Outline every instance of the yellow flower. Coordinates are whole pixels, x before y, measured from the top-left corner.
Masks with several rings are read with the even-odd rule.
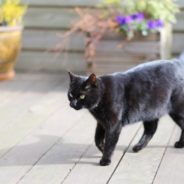
[[[6,22],[7,25],[12,26],[16,25],[21,23],[22,17],[26,9],[26,7],[22,5],[20,5],[20,0],[4,0],[2,4],[0,6],[0,22]]]

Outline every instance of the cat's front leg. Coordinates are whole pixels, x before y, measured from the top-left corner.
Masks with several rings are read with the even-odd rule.
[[[115,148],[118,141],[122,126],[120,123],[118,123],[114,125],[107,129],[106,128],[105,137],[105,142],[103,154],[102,159],[100,161],[100,165],[103,166],[109,165],[111,162],[111,157],[113,153]]]
[[[100,123],[99,121],[97,124],[95,135],[95,143],[98,149],[103,153],[104,147],[104,143],[105,133],[105,129],[104,128]]]

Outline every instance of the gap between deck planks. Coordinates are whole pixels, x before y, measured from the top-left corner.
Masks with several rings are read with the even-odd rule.
[[[79,120],[81,119],[84,112],[77,113],[72,111],[69,107],[65,109],[61,108],[52,116],[47,121],[43,123],[35,130],[18,144],[10,152],[0,159],[0,183],[15,183],[21,179],[25,174],[29,172],[32,168],[42,157],[44,155],[56,144],[61,141],[63,136],[73,129],[73,127],[77,126]],[[66,111],[74,115],[68,117]]]
[[[17,74],[13,80],[7,81],[1,81],[0,84],[0,99],[1,103],[0,104],[0,108],[2,108],[5,104],[9,103],[9,104],[16,100],[17,99],[22,99],[25,93],[27,96],[27,92],[30,91],[38,91],[38,84],[36,89],[34,85],[38,83],[38,82],[43,84],[43,79],[44,81],[47,76],[47,85],[49,84],[48,81],[52,82],[56,80],[56,77],[54,77],[48,78],[48,75],[39,74],[33,75],[26,75],[21,73]],[[46,88],[45,91],[47,91]],[[44,86],[46,85],[45,83]],[[49,89],[48,90],[49,92]]]
[[[84,152],[88,149],[92,142],[94,129],[95,129],[95,123],[93,118],[87,113],[75,127],[64,136],[60,140],[58,143],[53,146],[51,150],[44,155],[37,163],[18,183],[30,183],[30,181],[33,183],[45,184],[58,183],[62,180],[75,165],[80,159]]]
[[[16,80],[6,81],[1,81],[0,86],[0,102],[1,100],[0,107],[1,107],[12,100],[16,97],[17,97],[24,92],[30,87],[30,85],[25,79],[24,81],[20,80],[20,76],[19,74],[16,78]]]
[[[110,166],[104,167],[99,166],[99,161],[101,158],[101,154],[94,145],[91,145],[89,150],[85,153],[79,162],[76,166],[70,173],[66,179],[61,182],[63,184],[72,184],[76,181],[81,184],[105,184],[111,176],[119,163],[130,144],[140,126],[140,124],[139,124],[132,126],[128,126],[123,130],[119,141],[114,154],[112,158],[112,162]]]
[[[18,94],[18,96],[16,96],[3,105],[1,106],[0,104],[0,121],[1,119],[0,126],[0,133],[6,127],[10,124],[12,124],[12,120],[13,122],[16,117],[16,119],[20,117],[26,112],[30,109],[28,108],[35,103],[44,96],[44,94],[48,93],[52,88],[56,87],[59,83],[56,79],[54,80],[45,81],[44,76],[45,78],[44,74],[43,76],[39,76],[39,79],[35,81],[36,80],[30,80],[29,78],[29,81],[25,80],[29,86],[28,88],[24,89],[24,86],[15,85],[10,89],[12,94],[18,90],[18,92],[21,88],[21,93]],[[25,81],[20,79],[21,82]],[[20,87],[20,89],[17,88]]]
[[[13,109],[12,107],[12,112],[15,116],[14,116],[14,120],[8,124],[6,128],[1,129],[0,134],[0,157],[4,155],[10,149],[15,145],[24,137],[28,134],[36,127],[41,123],[48,119],[50,115],[56,111],[56,110],[62,106],[62,104],[60,100],[64,94],[63,95],[62,89],[63,91],[62,86],[60,87],[58,82],[58,88],[57,86],[55,87],[49,84],[50,88],[54,91],[51,92],[51,91],[45,94],[43,94],[37,98],[35,100],[30,97],[31,98],[29,99],[34,101],[34,103],[27,106],[26,110],[18,117],[13,113]],[[22,103],[18,103],[13,106],[15,109],[19,107],[21,107]],[[12,115],[11,112],[7,118]],[[24,110],[22,109],[17,113],[21,113],[21,110]],[[42,85],[42,81],[40,81],[41,86]],[[35,92],[36,93],[39,91]]]
[[[118,184],[122,183],[131,184],[151,184],[159,167],[159,166],[164,154],[170,138],[173,132],[173,127],[175,126],[171,119],[169,117],[165,117],[163,118],[162,118],[157,131],[154,136],[149,145],[143,150],[137,153],[133,153],[130,151],[127,152],[124,157],[116,171],[108,183],[111,184]],[[142,132],[142,130],[140,130],[138,135],[136,137],[132,144],[132,146],[136,143],[137,143],[141,136]]]
[[[172,136],[167,149],[166,150],[165,154],[160,167],[153,183],[154,184],[183,184],[184,182],[184,149],[177,149],[173,147],[173,146],[176,141],[178,141],[181,131],[179,128],[180,127],[176,127],[174,132],[173,136]]]

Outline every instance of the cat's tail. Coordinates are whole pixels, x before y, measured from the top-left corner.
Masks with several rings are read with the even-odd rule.
[[[182,61],[183,63],[184,61],[184,51],[179,55],[178,59]]]

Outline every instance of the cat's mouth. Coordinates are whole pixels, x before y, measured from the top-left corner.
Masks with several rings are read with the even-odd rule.
[[[76,110],[78,110],[82,109],[82,106],[81,105],[77,105],[71,102],[70,101],[70,106]]]
[[[75,107],[71,107],[74,108],[75,110],[79,110],[83,108],[78,106],[77,106]]]

